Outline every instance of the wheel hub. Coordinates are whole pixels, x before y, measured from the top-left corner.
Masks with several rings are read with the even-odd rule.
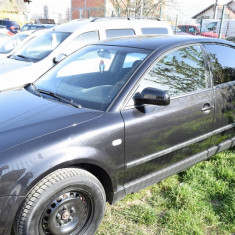
[[[77,192],[67,192],[62,195],[48,204],[42,216],[41,222],[43,230],[46,235],[52,235],[50,234],[61,235],[76,234],[82,229],[89,217],[89,199],[82,194]]]

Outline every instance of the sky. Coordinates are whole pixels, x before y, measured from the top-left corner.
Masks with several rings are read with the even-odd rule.
[[[176,3],[169,9],[169,13],[173,16],[174,14],[176,17],[177,13],[179,17],[185,18],[189,18],[195,15],[201,11],[202,10],[215,3],[215,0],[174,0]],[[30,3],[30,10],[32,15],[35,13],[39,14],[43,14],[43,6],[48,5],[50,12],[54,13],[56,16],[57,12],[61,12],[63,15],[66,9],[71,7],[71,0],[32,0],[32,3]],[[219,0],[219,4],[223,4],[225,3],[230,1],[228,0]]]

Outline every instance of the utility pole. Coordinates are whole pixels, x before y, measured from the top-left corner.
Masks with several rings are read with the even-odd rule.
[[[223,5],[222,14],[220,24],[219,34],[218,38],[220,39],[221,38],[223,23],[224,13],[225,9],[225,5]]]
[[[214,5],[214,14],[213,19],[216,19],[217,17],[217,12],[218,0],[216,0],[216,1]]]

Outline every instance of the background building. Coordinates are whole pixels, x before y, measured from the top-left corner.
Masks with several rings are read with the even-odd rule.
[[[223,5],[217,3],[217,0],[216,3],[211,5],[197,14],[192,17],[192,18],[197,20],[198,22],[202,19],[200,18],[207,19],[221,19],[222,13]],[[225,19],[235,19],[235,1],[233,0],[225,4],[224,20]]]
[[[26,22],[27,8],[26,3],[28,3],[31,1],[29,0],[0,0],[0,18],[3,19],[8,19],[17,21],[20,24],[24,24],[25,20]]]

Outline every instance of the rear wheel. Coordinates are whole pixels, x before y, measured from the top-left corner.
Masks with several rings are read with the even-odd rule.
[[[26,235],[30,234],[39,235],[86,235],[84,234],[90,235],[94,233],[98,227],[104,215],[106,198],[104,190],[97,178],[85,170],[73,168],[67,168],[55,171],[44,178],[35,186],[27,196],[23,204],[19,210],[16,218],[15,231],[15,235]]]

